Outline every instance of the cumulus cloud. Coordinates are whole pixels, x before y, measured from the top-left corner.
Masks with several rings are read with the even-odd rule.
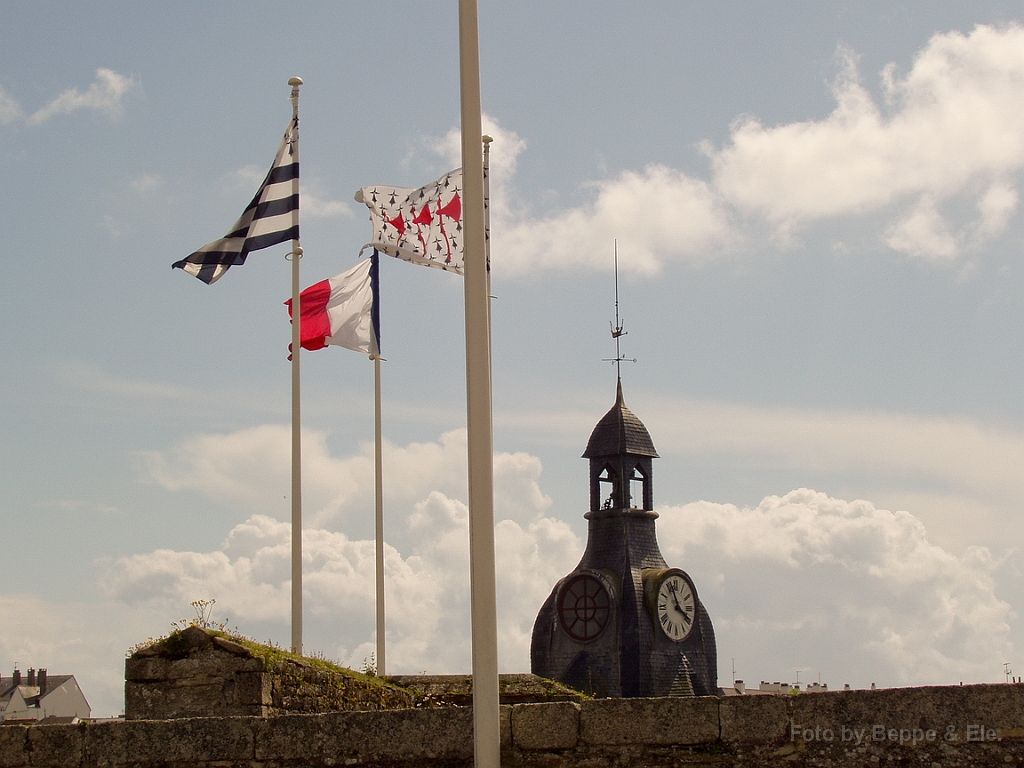
[[[691,572],[716,624],[721,658],[737,657],[752,680],[758,675],[778,679],[796,669],[822,671],[832,683],[896,685],[996,679],[992,659],[1009,659],[1012,610],[997,594],[998,564],[986,548],[972,547],[957,555],[929,541],[920,518],[906,511],[887,511],[868,501],[844,501],[805,488],[749,508],[704,501],[660,508],[659,539],[667,561]],[[388,506],[386,557],[389,671],[466,672],[470,657],[468,514],[464,500],[465,434],[453,431],[434,442],[389,447],[390,475],[408,506]],[[220,547],[208,552],[155,551],[122,558],[107,567],[101,583],[109,600],[168,611],[199,597],[216,597],[218,610],[250,634],[286,634],[290,589],[290,525],[272,516],[252,513],[230,531]],[[497,578],[501,664],[506,671],[528,670],[530,637],[536,613],[555,583],[577,563],[584,544],[566,523],[549,515],[550,500],[540,490],[541,462],[532,455],[518,453],[496,455]],[[303,533],[304,581],[307,644],[357,668],[373,651],[374,544],[322,525],[310,525]],[[218,480],[212,483],[187,463],[176,465],[181,477],[209,494],[229,492],[250,505],[248,485],[265,470],[266,440],[286,441],[272,429],[218,437],[204,448],[203,459],[225,457]],[[325,451],[314,479],[367,460],[364,456],[332,457]],[[366,469],[346,477],[355,496],[371,494],[372,472]]]
[[[434,491],[417,504],[404,523],[416,542],[405,555],[388,544],[385,562],[388,621],[388,654],[390,671],[467,672],[470,652],[468,516],[465,504]],[[198,596],[215,596],[218,615],[250,632],[280,630],[290,616],[290,525],[264,516],[253,516],[232,530],[220,550],[204,553],[163,550],[121,558],[105,573],[101,583],[109,598],[134,606],[161,606],[167,611],[178,610]],[[374,542],[320,529],[308,529],[303,532],[304,596],[310,645],[356,667],[374,651]],[[529,646],[534,616],[555,582],[575,565],[582,552],[582,544],[566,523],[544,517],[527,526],[504,519],[495,528],[500,545],[497,557],[500,652],[503,669],[518,671],[529,668]]]
[[[198,435],[168,451],[139,453],[138,460],[142,477],[169,490],[191,489],[248,510],[270,515],[278,514],[290,488],[291,430],[287,425],[264,425],[231,433]],[[325,432],[302,430],[304,504],[308,521],[314,526],[343,527],[357,518],[370,519],[365,512],[373,508],[373,471],[372,444],[364,444],[359,454],[341,458],[330,455]],[[397,446],[385,440],[381,453],[386,476],[385,507],[400,515],[407,513],[432,490],[451,498],[466,497],[466,430],[450,430],[435,441]],[[539,488],[540,459],[521,453],[497,453],[494,464],[494,482],[500,494],[496,502],[496,516],[528,525],[536,520],[552,502]]]
[[[108,68],[99,68],[96,72],[96,79],[84,92],[74,88],[66,90],[46,105],[28,117],[27,122],[31,125],[40,125],[56,115],[69,113],[84,109],[94,110],[116,120],[123,115],[123,99],[128,93],[136,88],[138,84],[134,77],[126,77]]]
[[[882,478],[900,477],[902,486],[912,488],[925,481],[927,485],[982,500],[1014,505],[1024,492],[1024,479],[1018,469],[1024,461],[1024,434],[1001,426],[995,426],[964,417],[920,416],[891,413],[761,407],[714,401],[669,398],[650,400],[650,423],[658,423],[657,444],[660,449],[703,455],[730,455],[811,472],[855,472],[867,470]]]
[[[141,193],[147,193],[157,190],[163,186],[163,180],[161,176],[157,174],[152,174],[144,173],[132,180],[129,185],[133,191]]]
[[[21,118],[23,114],[19,104],[14,98],[10,96],[2,89],[0,89],[0,125],[8,125],[13,123]]]
[[[706,148],[714,169],[715,189],[741,211],[762,216],[782,232],[814,221],[896,208],[905,210],[888,235],[889,246],[915,256],[948,259],[962,250],[953,229],[974,230],[983,238],[997,234],[1016,205],[1017,191],[1005,177],[1024,166],[1024,140],[1018,128],[1024,118],[1024,98],[1018,85],[1024,73],[1024,28],[1013,25],[1003,28],[979,25],[968,35],[956,32],[935,35],[917,56],[910,71],[902,78],[893,64],[884,69],[881,84],[886,104],[880,106],[861,83],[855,54],[843,46],[837,52],[841,72],[832,85],[837,107],[827,118],[768,127],[752,117],[741,118],[733,125],[729,142],[719,150]],[[977,200],[982,219],[975,222],[945,222],[935,204],[958,195]]]
[[[1001,661],[1011,656],[1011,607],[995,595],[996,564],[987,549],[972,547],[959,557],[929,542],[923,524],[910,513],[878,509],[868,501],[845,501],[802,488],[781,496],[768,496],[754,509],[704,502],[661,508],[660,539],[665,558],[684,567],[693,575],[716,624],[720,640],[750,674],[775,679],[799,669],[824,672],[833,683],[848,682],[863,686],[878,679],[894,684],[947,684],[962,679],[988,681],[997,679]]]
[[[702,179],[659,163],[589,182],[582,189],[588,199],[581,205],[539,212],[518,194],[513,180],[518,155],[527,148],[525,140],[486,116],[483,129],[492,136],[492,234],[496,269],[512,272],[575,268],[610,269],[610,242],[619,240],[620,270],[652,276],[670,262],[698,263],[728,254],[753,241],[766,223],[776,245],[791,246],[802,231],[816,223],[860,217],[890,249],[916,258],[946,262],[971,253],[1004,231],[1018,206],[1017,176],[1024,165],[1024,95],[1018,85],[1024,76],[1024,26],[978,26],[968,34],[956,31],[934,35],[903,76],[894,64],[883,68],[877,99],[862,82],[855,51],[840,45],[836,55],[838,74],[831,84],[836,106],[828,117],[768,126],[749,114],[734,121],[724,146],[700,145],[711,164],[710,178]],[[455,130],[429,145],[452,165],[459,164],[459,131]]]
[[[906,217],[889,229],[886,242],[893,250],[900,251],[912,256],[948,259],[957,256],[959,252],[958,238],[952,233],[949,224],[939,213],[934,199],[930,194],[922,197]]]
[[[320,194],[312,184],[312,189],[303,189],[301,194],[302,216],[317,218],[328,218],[340,216],[349,216],[353,215],[351,206],[347,203],[340,201],[327,199]]]
[[[408,671],[462,671],[469,653],[468,518],[465,502],[466,432],[458,430],[443,434],[437,441],[385,446],[388,609],[390,666]],[[304,493],[310,523],[303,535],[305,601],[313,626],[320,625],[321,649],[356,666],[373,651],[374,542],[353,539],[335,529],[351,524],[356,515],[368,519],[373,502],[371,445],[352,457],[334,457],[328,451],[325,434],[306,432],[303,439]],[[232,619],[245,624],[287,621],[290,589],[290,527],[268,514],[256,514],[232,530],[220,550],[206,553],[159,551],[121,559],[108,573],[103,584],[114,599],[178,605],[209,594]],[[526,667],[533,614],[557,579],[575,565],[583,546],[566,523],[545,516],[552,502],[540,489],[541,461],[525,453],[498,453],[495,457],[496,518],[498,522],[502,658],[513,670]],[[168,452],[147,454],[143,468],[146,477],[170,490],[193,489],[247,509],[272,509],[286,495],[290,431],[284,426],[268,425],[231,434],[199,436]]]
[[[90,392],[111,395],[124,399],[194,400],[195,391],[162,382],[114,376],[95,366],[74,361],[68,361],[52,365],[53,374],[70,386]]]
[[[490,159],[492,247],[502,257],[495,261],[495,268],[517,273],[537,269],[570,269],[581,266],[610,270],[610,245],[616,237],[620,243],[620,269],[649,275],[658,272],[665,261],[675,259],[701,261],[732,238],[725,210],[713,189],[705,182],[658,163],[638,171],[624,171],[615,178],[590,182],[591,201],[580,207],[561,210],[538,218],[533,210],[517,196],[513,181],[518,156],[527,144],[516,132],[503,128],[494,117],[484,115],[484,132],[494,138]],[[451,164],[460,164],[460,132],[455,129],[430,146]]]

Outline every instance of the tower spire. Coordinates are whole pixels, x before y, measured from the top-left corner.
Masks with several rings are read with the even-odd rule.
[[[618,278],[617,261],[617,239],[613,241],[614,274],[615,318],[614,325],[610,322],[611,335],[615,342],[616,358],[603,359],[604,362],[614,362],[616,366],[617,384],[617,402],[621,402],[622,398],[621,385],[621,362],[637,362],[636,358],[627,358],[622,355],[620,347],[620,338],[629,333],[623,329],[623,324],[619,312]]]

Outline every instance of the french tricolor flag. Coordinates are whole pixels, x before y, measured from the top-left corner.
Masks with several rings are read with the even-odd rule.
[[[321,349],[328,345],[335,345],[373,355],[379,355],[378,266],[378,255],[375,250],[373,255],[346,272],[308,287],[300,293],[301,320],[300,325],[301,347],[308,350]],[[291,317],[292,308],[290,299],[285,302]]]

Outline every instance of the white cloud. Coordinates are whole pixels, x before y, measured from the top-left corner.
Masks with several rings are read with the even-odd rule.
[[[143,478],[171,490],[192,489],[247,510],[272,516],[281,514],[290,488],[290,428],[286,425],[265,425],[232,433],[199,435],[168,451],[139,454]],[[373,475],[372,444],[365,444],[358,455],[339,458],[330,455],[326,433],[304,429],[302,435],[304,513],[310,525],[342,529],[373,508]],[[386,482],[384,503],[387,514],[402,519],[433,490],[448,498],[466,498],[466,430],[445,432],[437,441],[396,446],[385,440],[382,451]],[[502,493],[496,503],[496,516],[526,525],[535,522],[552,503],[539,489],[540,460],[524,453],[495,455],[495,486]],[[406,532],[397,531],[397,543],[405,543]]]
[[[650,165],[640,172],[625,171],[616,178],[594,183],[596,195],[590,204],[537,219],[511,216],[493,226],[493,248],[503,256],[499,267],[513,271],[527,271],[542,264],[548,268],[565,269],[584,266],[600,269],[611,269],[611,242],[618,240],[619,266],[622,271],[651,275],[657,273],[666,260],[704,261],[713,252],[717,252],[730,238],[728,222],[718,197],[708,184],[663,165]]]
[[[749,508],[702,502],[660,508],[659,538],[666,560],[691,572],[716,625],[721,659],[736,658],[742,677],[784,679],[800,668],[806,681],[818,669],[831,684],[914,684],[997,679],[1001,660],[1012,659],[1011,624],[1016,618],[1001,593],[1012,592],[1020,574],[994,560],[987,549],[971,546],[958,555],[929,541],[920,516],[802,489]],[[53,605],[32,598],[0,597],[5,615],[29,615],[33,620],[0,628],[0,655],[84,675],[93,705],[104,713],[120,711],[120,651],[190,614],[189,601],[216,598],[215,617],[251,636],[286,641],[290,599],[290,523],[258,511],[287,479],[265,480],[274,463],[287,467],[288,429],[271,425],[231,434],[199,437],[155,458],[151,476],[169,489],[191,488],[249,511],[216,548],[196,553],[160,549],[98,564],[104,603]],[[392,503],[385,507],[389,671],[467,672],[470,662],[468,519],[465,497],[465,433],[457,430],[430,442],[387,447]],[[697,409],[658,430],[658,447],[684,451],[698,433],[712,451],[778,451],[794,462],[873,461],[886,464],[904,456],[897,470],[939,472],[952,468],[951,460],[934,458],[955,442],[966,484],[984,484],[987,463],[1019,466],[1024,441],[967,424],[913,421],[894,427],[892,418],[832,415],[836,431],[811,440],[822,415],[781,413],[776,423],[758,424],[759,414],[741,409],[712,414],[713,429],[701,429]],[[311,493],[327,500],[320,523],[307,523],[303,536],[306,646],[357,668],[374,650],[374,544],[325,525],[352,524],[345,512],[356,498],[365,516],[372,507],[372,473],[368,449],[354,456],[331,456],[321,435],[306,438]],[[533,620],[554,584],[577,564],[584,545],[567,523],[549,516],[550,501],[541,489],[541,462],[532,455],[503,453],[495,456],[497,587],[501,667],[505,671],[527,670]],[[992,454],[971,456],[984,444]]]
[[[144,173],[128,183],[133,191],[143,193],[154,191],[163,186],[163,178],[158,174],[152,174]]]
[[[327,199],[319,194],[315,185],[309,184],[301,190],[301,208],[303,216],[315,218],[328,218],[340,216],[353,216],[352,207],[345,202]]]
[[[74,388],[92,392],[116,396],[118,398],[173,400],[190,400],[195,398],[195,394],[192,390],[163,382],[113,376],[95,366],[76,362],[56,363],[52,369],[55,376]]]
[[[241,192],[247,191],[251,194],[256,190],[263,181],[267,174],[267,170],[255,164],[250,164],[235,170],[227,175],[227,186],[229,190]]]
[[[10,96],[2,89],[0,89],[0,125],[9,125],[20,119],[23,115],[22,111],[17,101]]]
[[[974,237],[980,242],[984,242],[1000,234],[1006,227],[1011,216],[1016,210],[1019,198],[1017,190],[1010,184],[1004,181],[995,181],[978,200],[977,205],[982,217]]]
[[[484,115],[484,132],[493,138],[490,157],[492,249],[502,257],[495,259],[495,268],[515,273],[538,269],[571,269],[580,265],[608,271],[611,267],[611,242],[619,239],[620,270],[650,275],[658,272],[665,261],[674,257],[703,262],[710,250],[718,249],[731,238],[726,215],[715,193],[706,183],[663,165],[652,164],[640,172],[624,171],[617,177],[588,184],[594,190],[593,201],[581,207],[562,210],[538,219],[528,205],[518,198],[512,183],[518,156],[527,145],[515,132],[503,128],[494,118]],[[429,145],[452,166],[461,163],[460,132],[456,129]]]
[[[657,424],[656,445],[664,451],[671,450],[693,454],[753,459],[762,465],[797,468],[803,472],[861,472],[867,470],[886,481],[898,476],[904,486],[915,487],[920,483],[994,503],[1014,503],[1024,495],[1024,477],[1017,469],[1024,464],[1024,434],[963,417],[917,416],[874,411],[864,412],[761,407],[722,402],[668,398],[650,400],[646,418]]]
[[[929,541],[920,518],[907,512],[890,512],[865,501],[843,501],[804,488],[748,508],[705,502],[660,508],[659,537],[667,561],[691,571],[715,621],[722,658],[738,657],[752,675],[778,678],[796,669],[822,669],[833,683],[893,685],[995,679],[992,658],[1010,658],[1010,606],[997,596],[997,563],[986,548],[970,547],[957,556]],[[389,477],[409,506],[386,505],[388,544],[386,551],[389,669],[393,671],[467,671],[470,657],[467,512],[463,485],[465,434],[453,431],[436,442],[388,448]],[[219,549],[204,553],[159,551],[122,558],[108,568],[102,583],[111,599],[170,610],[199,597],[216,597],[218,610],[252,635],[254,626],[283,635],[289,611],[289,525],[272,517],[254,514],[233,529]],[[533,619],[553,585],[577,563],[583,544],[566,523],[546,515],[551,502],[540,489],[541,463],[536,457],[521,453],[496,455],[496,528],[499,619],[502,669],[527,670]],[[373,652],[373,543],[313,524],[304,531],[304,588],[309,646],[357,667]],[[888,422],[847,417],[834,432],[799,448],[803,461],[845,461],[842,446],[825,455],[845,435],[853,441],[855,459],[885,463],[905,453],[904,468],[940,471],[925,447],[946,440],[962,445],[959,462],[981,443],[995,442],[992,452],[1005,451],[1011,445],[971,425],[906,423],[903,431],[882,433]],[[197,475],[189,462],[178,466],[182,479],[209,494],[232,494],[247,503],[264,491],[247,487],[266,469],[266,441],[287,442],[271,427],[182,446],[199,452],[198,463],[219,457],[217,479]],[[310,476],[315,488],[338,474],[369,510],[372,479],[367,456],[331,457],[324,447]],[[722,429],[710,450],[765,450],[779,435],[750,422],[748,413],[734,413],[736,430]],[[797,459],[797,448],[821,423],[808,418],[803,430],[782,441],[781,452]],[[969,479],[994,457],[967,457]],[[677,448],[683,432],[668,429],[668,444]],[[705,442],[714,432],[695,430]],[[1002,461],[1015,462],[1013,449]]]
[[[877,233],[880,241],[909,256],[943,262],[975,250],[1004,231],[1017,207],[1016,176],[1024,166],[1024,94],[1018,86],[1024,75],[1024,26],[978,26],[969,34],[954,32],[933,35],[904,77],[891,64],[881,72],[881,104],[861,82],[856,53],[842,45],[835,54],[840,70],[831,87],[837,106],[826,118],[766,126],[751,115],[737,118],[723,147],[702,146],[713,167],[708,181],[657,163],[592,182],[582,188],[590,194],[587,203],[540,213],[516,193],[513,182],[517,157],[527,146],[518,135],[485,116],[484,130],[496,138],[492,146],[492,229],[495,268],[514,273],[584,267],[608,270],[611,240],[618,239],[621,270],[652,276],[669,262],[699,263],[737,250],[738,245],[750,243],[762,222],[768,223],[774,243],[788,246],[802,230],[816,222],[859,217],[874,229],[880,219],[891,223]],[[460,163],[460,133],[456,129],[428,145],[451,165]]]
[[[890,228],[885,242],[893,249],[917,257],[939,259],[950,259],[959,255],[959,243],[957,238],[950,230],[949,224],[938,212],[934,198],[926,194],[902,221]]]
[[[974,229],[979,237],[991,237],[1001,229],[1009,212],[1016,204],[1016,193],[1005,177],[1024,166],[1024,140],[1018,128],[1024,118],[1024,97],[1018,85],[1024,74],[1024,28],[1014,25],[1003,28],[978,26],[968,35],[957,32],[935,35],[917,56],[910,72],[901,79],[892,64],[883,71],[882,84],[890,111],[883,110],[860,83],[855,54],[840,48],[841,73],[832,86],[837,108],[826,119],[766,127],[752,117],[740,119],[733,126],[729,143],[720,150],[707,149],[714,168],[716,189],[741,211],[761,215],[783,232],[815,220],[866,213],[888,207],[910,206],[911,211],[889,236],[892,247],[922,257],[948,258],[956,254],[955,237],[938,215],[934,203],[956,196],[977,197],[982,214],[982,223],[959,222],[958,230]]]
[[[470,657],[468,522],[465,504],[434,491],[417,505],[405,524],[417,543],[404,555],[389,545],[385,548],[390,671],[467,672]],[[290,607],[290,525],[264,516],[253,516],[232,530],[220,551],[202,553],[161,550],[118,559],[101,580],[109,598],[134,606],[162,607],[168,613],[203,595],[217,599],[217,613],[244,631],[287,623]],[[306,529],[303,534],[304,596],[308,645],[357,667],[373,649],[374,605],[374,543],[321,529]],[[573,568],[582,551],[581,543],[566,523],[543,517],[526,527],[507,519],[497,525],[498,598],[502,666],[516,672],[529,667],[529,646],[534,616],[556,580]]]
[[[890,685],[997,680],[1001,662],[1011,656],[1011,606],[996,597],[994,574],[997,565],[985,548],[969,548],[960,558],[928,542],[923,524],[908,512],[881,510],[866,501],[842,501],[805,488],[780,497],[766,497],[756,509],[701,502],[661,509],[660,542],[667,560],[680,565],[692,574],[716,625],[720,649],[738,657],[749,676],[776,679],[797,669],[824,671],[833,684],[848,682],[862,686],[879,679]]]
[[[630,406],[652,429],[653,441],[664,458],[658,473],[670,472],[669,467],[699,465],[709,482],[717,484],[731,477],[786,483],[785,489],[801,483],[829,483],[829,492],[865,497],[891,508],[910,509],[927,524],[932,540],[959,554],[967,542],[984,544],[999,552],[1006,551],[1005,522],[1016,518],[1024,491],[1024,432],[1006,425],[957,416],[912,415],[874,410],[857,411],[765,406],[733,402],[649,394]],[[495,419],[506,431],[563,442],[566,434],[588,434],[594,423],[592,414],[581,409],[550,412],[541,410],[509,412]],[[970,537],[964,537],[963,520],[970,520]]]
[[[96,72],[96,79],[84,93],[74,88],[65,91],[49,103],[28,117],[27,122],[32,125],[40,125],[57,114],[66,114],[83,109],[90,109],[102,113],[115,120],[120,118],[123,112],[122,101],[127,94],[139,85],[134,77],[126,77],[108,68],[99,68]]]
[[[386,503],[388,543],[386,554],[389,670],[467,671],[469,655],[468,515],[465,503],[436,488],[449,488],[465,498],[465,432],[444,434],[438,442],[387,448],[385,460],[392,499],[413,500],[406,509],[399,501]],[[233,529],[219,550],[200,553],[163,550],[121,558],[108,569],[102,581],[108,597],[133,604],[179,606],[198,598],[216,598],[218,610],[244,629],[288,621],[290,587],[290,525],[266,515],[253,515]],[[583,545],[567,524],[543,515],[551,503],[536,484],[542,468],[537,458],[521,453],[495,455],[499,614],[502,664],[511,671],[527,668],[534,615],[555,582],[576,564]],[[304,597],[312,646],[357,667],[373,651],[374,544],[311,524],[303,532]],[[229,497],[251,508],[266,491],[260,483],[270,453],[288,454],[287,434],[273,426],[227,435],[201,437],[180,447],[173,458],[150,468],[167,488],[194,487],[217,498]],[[330,488],[330,478],[341,478],[333,490],[363,500],[363,513],[372,508],[372,466],[364,455],[335,459],[317,440],[312,465],[304,464],[306,488]],[[333,499],[337,511],[348,501]],[[320,518],[337,523],[329,514]]]

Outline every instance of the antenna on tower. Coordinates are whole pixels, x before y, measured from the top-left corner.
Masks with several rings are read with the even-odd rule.
[[[615,317],[614,326],[610,320],[610,328],[612,337],[615,341],[616,358],[602,359],[603,362],[615,362],[617,371],[617,381],[621,382],[621,362],[631,362],[636,363],[638,359],[625,357],[621,354],[620,347],[620,338],[629,333],[623,330],[623,325],[619,313],[618,277],[617,262],[617,238],[613,243],[614,265],[615,309]]]

